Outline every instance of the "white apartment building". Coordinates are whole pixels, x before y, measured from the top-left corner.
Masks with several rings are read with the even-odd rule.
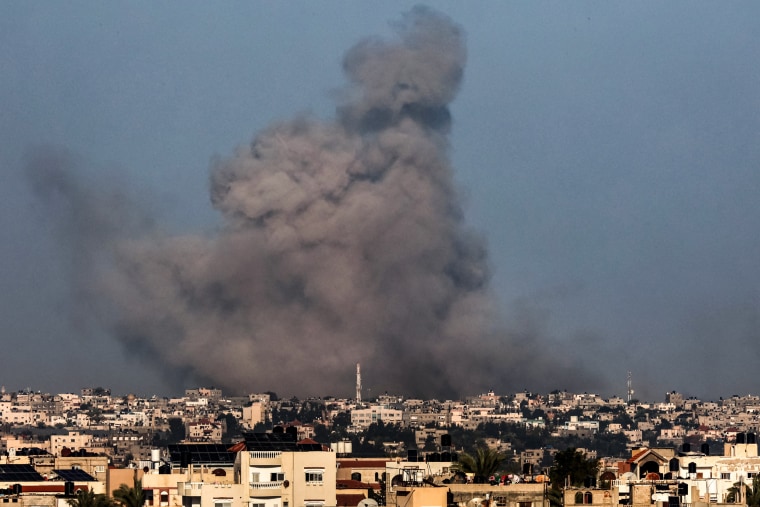
[[[351,411],[351,424],[356,428],[365,429],[373,423],[376,423],[382,420],[386,424],[401,424],[403,421],[403,410],[394,409],[376,405],[361,409],[355,409]]]

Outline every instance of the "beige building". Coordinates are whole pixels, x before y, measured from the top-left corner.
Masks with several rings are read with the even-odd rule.
[[[91,447],[93,438],[91,434],[86,434],[75,431],[71,431],[65,435],[50,435],[50,451],[54,456],[61,456],[62,449],[66,448],[72,451],[76,451],[82,449],[86,449]]]
[[[240,451],[235,466],[235,473],[241,483],[248,485],[248,499],[250,507],[331,507],[336,505],[336,454],[313,441],[303,441],[296,443],[288,433],[281,434],[252,434],[246,436],[245,449]]]
[[[186,428],[186,436],[189,441],[202,442],[213,442],[217,443],[221,442],[223,433],[222,425],[207,418],[203,418],[198,420],[187,423]]]
[[[523,483],[516,484],[493,486],[485,484],[443,484],[436,486],[426,484],[419,486],[396,486],[387,498],[386,505],[396,507],[445,507],[449,505],[456,505],[460,507],[549,507],[549,503],[546,498],[547,485],[543,483]]]
[[[241,423],[245,428],[253,429],[258,423],[266,423],[267,417],[267,403],[258,400],[252,402],[250,406],[246,406],[242,408],[242,419]]]
[[[142,478],[144,490],[149,493],[147,507],[336,507],[336,454],[313,441],[297,441],[289,434],[247,434],[246,441],[232,446],[216,444],[182,444],[169,446],[169,460],[162,460],[157,457]],[[109,482],[109,488],[114,489],[121,483],[131,484],[131,476],[113,474]]]
[[[374,405],[369,407],[360,409],[355,409],[351,411],[351,425],[356,428],[366,429],[372,424],[381,421],[387,424],[400,424],[403,422],[404,410],[395,409],[377,405]]]

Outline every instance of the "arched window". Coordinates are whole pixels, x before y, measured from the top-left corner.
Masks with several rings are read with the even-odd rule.
[[[579,491],[575,493],[575,504],[582,504],[583,502],[583,493]]]
[[[586,492],[584,495],[583,499],[583,503],[586,504],[592,504],[593,502],[593,496],[591,492]]]

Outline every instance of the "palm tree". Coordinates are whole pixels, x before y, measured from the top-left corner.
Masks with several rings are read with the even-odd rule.
[[[475,455],[464,453],[460,454],[457,461],[452,467],[453,470],[474,474],[474,482],[479,483],[483,483],[487,482],[489,477],[497,471],[500,465],[504,461],[505,456],[498,452],[486,447],[477,447]]]
[[[736,503],[742,495],[742,485],[744,489],[744,500],[743,504],[752,507],[756,507],[760,506],[760,476],[753,477],[751,485],[742,483],[736,483],[730,488],[728,490],[727,503]]]
[[[136,471],[133,480],[133,486],[130,487],[125,484],[121,484],[118,489],[113,491],[113,498],[123,507],[144,507],[146,500],[146,496],[142,486],[142,481],[137,478],[137,473]]]
[[[67,499],[67,503],[72,507],[114,507],[113,501],[104,494],[96,494],[91,490],[86,491],[81,489],[76,492],[76,497]]]
[[[561,490],[553,488],[547,488],[545,495],[548,500],[551,507],[560,507],[564,504],[563,494]]]

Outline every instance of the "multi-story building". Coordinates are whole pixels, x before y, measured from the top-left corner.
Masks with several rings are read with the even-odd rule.
[[[245,428],[253,429],[258,424],[266,423],[268,411],[268,403],[260,400],[251,401],[251,404],[242,408],[242,419],[241,423]]]
[[[68,449],[70,451],[75,451],[91,447],[93,437],[91,434],[87,434],[77,431],[70,431],[64,435],[50,435],[50,453],[56,456],[60,456],[64,448]]]
[[[205,418],[188,423],[186,427],[186,436],[189,441],[200,442],[221,442],[223,430],[221,424],[218,423]]]
[[[351,411],[351,425],[356,428],[365,429],[373,423],[377,423],[378,421],[382,421],[387,424],[401,424],[403,421],[404,411],[402,410],[373,405],[367,408],[359,409],[355,409]]]

